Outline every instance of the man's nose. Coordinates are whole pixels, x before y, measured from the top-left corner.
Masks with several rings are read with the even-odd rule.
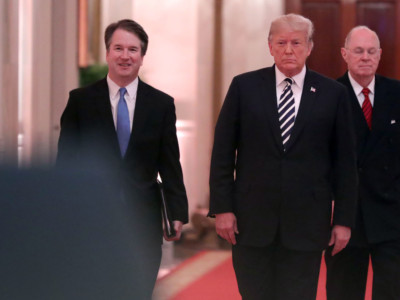
[[[285,48],[285,53],[292,53],[292,49],[293,51],[292,46],[290,43],[289,43],[288,43]]]
[[[370,56],[367,50],[364,50],[361,57],[363,60],[367,60],[371,57]]]
[[[124,49],[121,54],[121,57],[124,58],[129,58],[129,56],[128,49]]]

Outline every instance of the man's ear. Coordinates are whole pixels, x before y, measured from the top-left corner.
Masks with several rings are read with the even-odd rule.
[[[272,46],[270,42],[268,42],[268,45],[271,56],[272,55],[273,57],[272,52]]]
[[[347,48],[346,50],[343,46],[341,49],[341,54],[344,60],[347,62]]]

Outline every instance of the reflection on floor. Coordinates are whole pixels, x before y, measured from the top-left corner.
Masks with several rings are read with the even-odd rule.
[[[207,218],[203,213],[200,215],[194,215],[191,219],[192,229],[184,231],[180,242],[164,242],[163,247],[163,253],[160,270],[158,276],[158,280],[154,292],[153,299],[169,299],[187,284],[193,281],[231,255],[231,247],[227,242],[217,236],[215,232],[214,219]],[[185,272],[174,272],[174,276],[168,276],[172,270],[177,270],[182,264],[186,264]],[[198,255],[204,255],[201,260],[201,266],[194,258],[191,262],[190,259]],[[211,252],[204,253],[206,250]]]
[[[166,276],[158,280],[153,295],[153,300],[231,300],[240,299],[237,287],[232,264],[231,252],[226,250],[217,250],[209,251],[203,251],[186,260]],[[226,290],[230,290],[232,295],[228,296]]]
[[[163,247],[163,254],[159,273],[158,278],[161,278],[168,274],[174,268],[187,259],[205,250],[230,250],[230,245],[226,242],[217,236],[214,229],[206,231],[200,234],[190,231],[183,234],[181,241],[177,242],[164,242]]]

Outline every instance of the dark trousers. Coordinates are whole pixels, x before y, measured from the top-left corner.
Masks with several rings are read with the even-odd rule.
[[[234,245],[232,249],[233,264],[238,284],[239,289],[242,299],[249,300],[300,300],[315,300],[317,292],[318,281],[322,251],[298,251],[286,248],[278,242],[276,242],[266,247],[254,247],[238,245]]]
[[[397,240],[384,242],[375,244],[371,244],[367,247],[347,247],[339,253],[332,257],[330,254],[331,249],[328,250],[325,256],[327,268],[327,282],[326,287],[328,300],[364,300],[366,287],[369,259],[371,257],[373,272],[372,300],[400,300],[400,239]]]

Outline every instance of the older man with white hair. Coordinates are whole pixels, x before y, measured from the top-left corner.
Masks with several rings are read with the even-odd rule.
[[[326,255],[327,269],[327,295],[329,300],[364,300],[369,262],[371,257],[373,272],[373,279],[372,300],[400,300],[400,82],[376,74],[382,51],[377,34],[366,26],[357,26],[350,31],[345,40],[345,44],[341,51],[343,58],[348,66],[348,71],[338,81],[346,85],[351,95],[350,100],[357,140],[359,187],[359,197],[356,223],[352,237],[347,248],[336,256]]]

